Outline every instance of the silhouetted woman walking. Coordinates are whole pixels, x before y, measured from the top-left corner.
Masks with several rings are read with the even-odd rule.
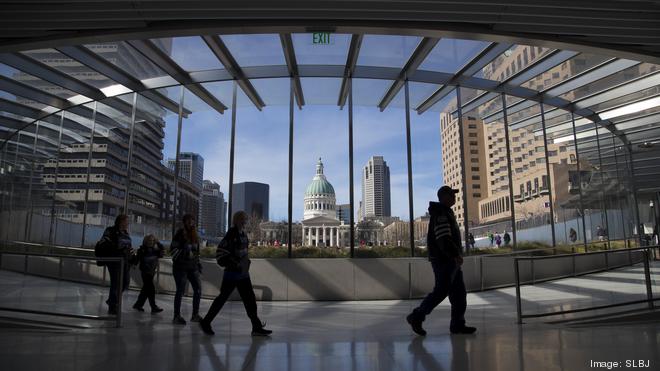
[[[193,290],[193,311],[190,322],[198,322],[202,319],[199,314],[199,310],[201,295],[201,284],[200,275],[201,271],[199,239],[196,229],[194,217],[190,214],[185,214],[182,219],[183,227],[176,232],[171,244],[170,248],[173,264],[173,274],[176,286],[176,290],[174,304],[174,317],[172,322],[175,324],[185,325],[186,321],[181,317],[181,303],[188,281],[191,283]]]
[[[270,335],[272,331],[265,329],[265,323],[261,322],[257,315],[257,304],[249,273],[250,262],[248,255],[249,240],[243,229],[247,221],[247,213],[240,211],[234,214],[232,220],[233,225],[227,232],[217,249],[216,258],[219,265],[225,268],[219,295],[214,300],[207,314],[200,322],[200,326],[205,333],[211,335],[215,333],[210,325],[236,287],[243,302],[247,314],[252,324],[252,336],[265,336]]]

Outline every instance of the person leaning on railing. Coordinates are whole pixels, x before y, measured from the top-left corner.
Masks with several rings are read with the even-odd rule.
[[[104,257],[123,257],[123,280],[121,284],[121,292],[127,290],[130,282],[130,264],[134,256],[131,240],[128,230],[129,225],[128,216],[124,214],[120,214],[116,218],[113,226],[106,228],[101,239],[97,244],[96,249],[101,250]],[[106,302],[109,314],[117,314],[118,310],[118,297],[117,293],[118,289],[121,269],[121,264],[118,262],[99,262],[98,265],[106,266],[108,270],[110,278],[110,283],[109,296]]]

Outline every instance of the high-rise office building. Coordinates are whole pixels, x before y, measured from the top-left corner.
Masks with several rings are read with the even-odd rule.
[[[181,152],[179,156],[179,178],[184,179],[191,183],[196,188],[199,195],[198,203],[200,204],[196,217],[198,222],[197,226],[201,229],[202,211],[203,207],[201,205],[203,201],[201,196],[203,191],[203,183],[204,161],[203,157],[199,154],[190,152]],[[176,159],[169,158],[166,165],[173,171],[175,171],[176,165]]]
[[[164,185],[161,167],[165,123],[163,119],[165,112],[161,106],[140,96],[134,127],[134,137],[130,173],[128,168],[129,140],[130,132],[128,126],[117,125],[113,120],[117,110],[129,114],[132,109],[131,104],[119,98],[110,98],[102,104],[97,104],[95,116],[92,109],[81,106],[79,114],[91,120],[93,115],[97,122],[108,125],[96,125],[93,138],[92,163],[88,164],[90,148],[89,140],[61,147],[58,159],[51,159],[45,164],[42,173],[43,185],[49,191],[36,193],[44,195],[51,194],[55,200],[56,213],[58,218],[80,223],[84,221],[89,224],[109,225],[118,213],[128,213],[132,223],[162,225],[160,205]],[[97,89],[106,87],[114,83],[105,76],[82,65],[78,62],[54,49],[40,49],[24,53],[28,57],[38,62],[75,78]],[[154,77],[160,73],[152,64],[136,63],[138,52],[125,43],[87,44],[86,47],[106,60],[111,60],[116,67],[140,78]],[[13,78],[22,83],[64,98],[74,97],[75,93],[17,70]],[[171,40],[161,39],[154,42],[168,55],[171,51]],[[26,105],[32,105],[36,103],[20,97],[19,102]],[[124,200],[128,192],[128,210],[124,210]],[[85,170],[87,166],[91,167],[89,181]]]
[[[460,162],[458,119],[447,112],[441,114],[443,169],[445,184],[460,190],[454,210],[461,228],[464,216],[462,188],[463,184],[461,172],[464,166],[467,185],[467,212],[470,226],[510,220],[512,206],[509,196],[508,162],[506,148],[506,130],[501,119],[484,122],[478,117],[485,117],[501,108],[501,100],[495,99],[474,110],[463,113],[464,149],[464,159]],[[548,186],[543,138],[538,132],[538,127],[533,125],[517,127],[511,125],[530,114],[526,110],[524,115],[513,113],[508,116],[514,198],[515,208],[520,209],[515,219],[549,213],[547,201]],[[520,45],[498,57],[483,69],[484,78],[503,81],[519,72],[545,55],[549,51],[543,48]],[[563,143],[550,143],[548,147],[551,180],[555,186],[553,190],[553,201],[555,205],[568,197],[568,173],[575,170],[575,150]],[[597,62],[587,55],[574,58],[532,79],[526,85],[534,89],[543,90]],[[468,101],[475,92],[467,90],[462,102]],[[452,112],[456,106],[456,101],[449,104],[447,111]]]
[[[163,189],[161,199],[161,217],[169,226],[173,219],[178,223],[181,223],[184,214],[199,215],[200,209],[200,193],[195,185],[184,179],[179,179],[177,189],[177,201],[176,214],[175,216],[174,197],[175,179],[173,171],[167,167],[162,166],[161,169],[163,176]]]
[[[383,156],[372,156],[362,170],[362,202],[360,219],[375,217],[391,217],[390,175],[389,168],[383,158]]]
[[[269,221],[269,185],[255,182],[245,182],[241,183],[233,184],[232,195],[232,213],[239,211],[245,211],[250,217],[254,217],[262,221]],[[231,215],[227,217],[231,220]]]
[[[202,217],[200,223],[202,230],[206,236],[212,237],[216,237],[224,234],[223,225],[224,227],[225,207],[224,195],[220,190],[220,185],[209,180],[203,180],[203,190],[201,208]]]
[[[340,204],[336,206],[337,219],[344,223],[345,224],[350,224],[350,204]]]
[[[201,191],[203,188],[204,162],[204,158],[200,154],[189,152],[181,152],[179,156],[179,177],[187,180],[190,182]],[[168,167],[173,170],[175,170],[176,163],[176,159],[169,158],[168,161]]]
[[[457,218],[459,225],[463,226],[465,216],[463,198],[466,197],[468,210],[468,225],[475,225],[479,224],[478,201],[487,196],[487,180],[485,162],[486,151],[484,147],[483,122],[475,116],[469,115],[463,115],[463,140],[464,156],[462,160],[459,145],[459,120],[450,113],[442,112],[441,117],[441,135],[444,184],[460,191],[457,195],[456,203],[452,208]],[[467,186],[466,195],[463,194],[462,172],[464,168]]]
[[[552,197],[555,208],[569,197],[569,181],[568,174],[576,170],[575,148],[565,142],[561,143],[549,142],[547,155],[544,148],[545,144],[538,125],[522,125],[517,122],[540,110],[537,106],[518,112],[512,109],[507,117],[510,148],[511,165],[507,159],[505,126],[502,119],[492,120],[483,125],[484,148],[489,154],[482,166],[486,168],[488,190],[487,195],[478,202],[479,218],[481,223],[492,223],[510,219],[512,208],[516,207],[516,220],[549,214],[548,185],[552,181]],[[503,81],[518,73],[551,51],[545,48],[520,45],[500,56],[483,69],[484,78]],[[524,86],[541,91],[585,70],[588,66],[599,63],[595,56],[581,54],[556,66],[526,82]],[[501,106],[501,101],[494,100],[478,109],[479,115],[484,117]],[[508,172],[510,166],[512,173],[514,204],[510,203]],[[547,180],[546,155],[550,165],[549,171],[551,179]],[[515,103],[509,100],[508,105]]]

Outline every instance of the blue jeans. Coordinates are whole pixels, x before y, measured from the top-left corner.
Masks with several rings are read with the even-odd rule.
[[[451,304],[451,317],[450,328],[462,328],[465,324],[464,316],[467,304],[466,299],[466,291],[461,268],[454,260],[446,261],[431,260],[434,275],[435,283],[433,291],[427,295],[420,305],[412,311],[413,317],[417,320],[424,321],[425,317],[431,313],[433,309],[443,301],[448,296]]]
[[[190,281],[193,289],[193,315],[199,313],[199,309],[201,296],[201,287],[200,272],[195,269],[186,270],[174,269],[173,274],[176,286],[176,290],[174,302],[174,316],[179,316],[180,314],[181,302],[187,286],[187,281]]]

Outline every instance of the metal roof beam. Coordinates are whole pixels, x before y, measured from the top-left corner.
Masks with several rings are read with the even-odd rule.
[[[217,58],[221,62],[225,68],[233,77],[237,82],[238,85],[259,111],[266,105],[254,87],[246,76],[242,69],[218,35],[206,35],[201,37],[206,43]]]
[[[447,85],[443,86],[438,89],[421,104],[415,109],[419,115],[429,109],[435,104],[441,100],[453,90],[455,85],[460,82],[460,79],[466,76],[472,76],[481,70],[505,51],[511,48],[512,44],[508,43],[491,43],[473,58],[463,66],[460,70],[456,72]]]
[[[102,100],[107,97],[98,89],[86,83],[76,79],[50,66],[20,53],[10,53],[8,54],[0,54],[0,62],[22,71],[28,74],[49,82],[89,98],[91,100]]]
[[[37,121],[44,121],[59,126],[61,118],[49,112],[45,112],[35,108],[12,101],[0,97],[0,111],[11,113],[15,115],[25,117],[34,121],[23,122],[23,125],[16,131],[23,130]],[[89,120],[92,115],[92,110],[84,106],[76,106],[66,110]],[[97,122],[101,123],[106,127],[117,127],[117,122],[97,111],[96,118]],[[64,124],[68,125],[81,126],[90,129],[87,125],[73,120],[67,117]]]
[[[0,90],[7,92],[14,95],[18,96],[53,107],[60,109],[66,109],[74,106],[68,101],[52,94],[43,91],[18,81],[0,75]]]
[[[497,87],[489,89],[492,91],[498,91],[505,85],[509,86],[508,90],[515,88],[522,88],[518,85],[527,81],[537,75],[544,72],[557,65],[562,63],[578,54],[577,52],[568,51],[554,50],[513,74],[499,83]],[[490,92],[486,91],[476,98],[478,99],[485,96]],[[467,108],[463,107],[463,111],[468,112]],[[488,89],[479,89],[482,90],[490,90]],[[476,108],[475,106],[470,109]],[[537,94],[538,92],[533,91]],[[489,98],[486,102],[490,100]]]
[[[178,114],[178,104],[157,91],[150,90],[139,80],[87,48],[82,46],[65,46],[56,48],[56,49],[63,54],[96,71],[135,92],[139,92],[145,97],[172,112]],[[193,112],[184,108],[184,118]]]
[[[137,50],[154,64],[189,90],[212,108],[222,114],[228,108],[220,101],[211,93],[202,86],[193,82],[189,74],[165,53],[149,40],[130,40],[126,42]]]
[[[363,38],[363,34],[353,34],[351,38],[351,42],[349,48],[347,59],[344,69],[338,102],[337,105],[343,108],[346,103],[348,95],[348,79],[352,78],[357,62],[361,45]]]
[[[381,112],[385,110],[389,104],[394,98],[403,86],[408,77],[416,71],[440,40],[441,39],[424,37],[419,43],[400,72],[397,78],[391,85],[383,97],[378,105]]]
[[[291,34],[287,33],[285,34],[280,34],[280,39],[284,54],[289,74],[289,76],[293,79],[293,83],[294,93],[298,107],[300,110],[305,103],[299,72],[292,40]]]
[[[46,64],[19,53],[12,53],[8,54],[0,54],[0,62],[22,71],[28,74],[79,94],[89,99],[90,102],[95,100],[125,113],[130,113],[132,109],[131,104],[115,97],[108,97],[100,90],[93,86],[72,77]],[[149,118],[147,114],[138,113],[138,117],[145,119]]]

